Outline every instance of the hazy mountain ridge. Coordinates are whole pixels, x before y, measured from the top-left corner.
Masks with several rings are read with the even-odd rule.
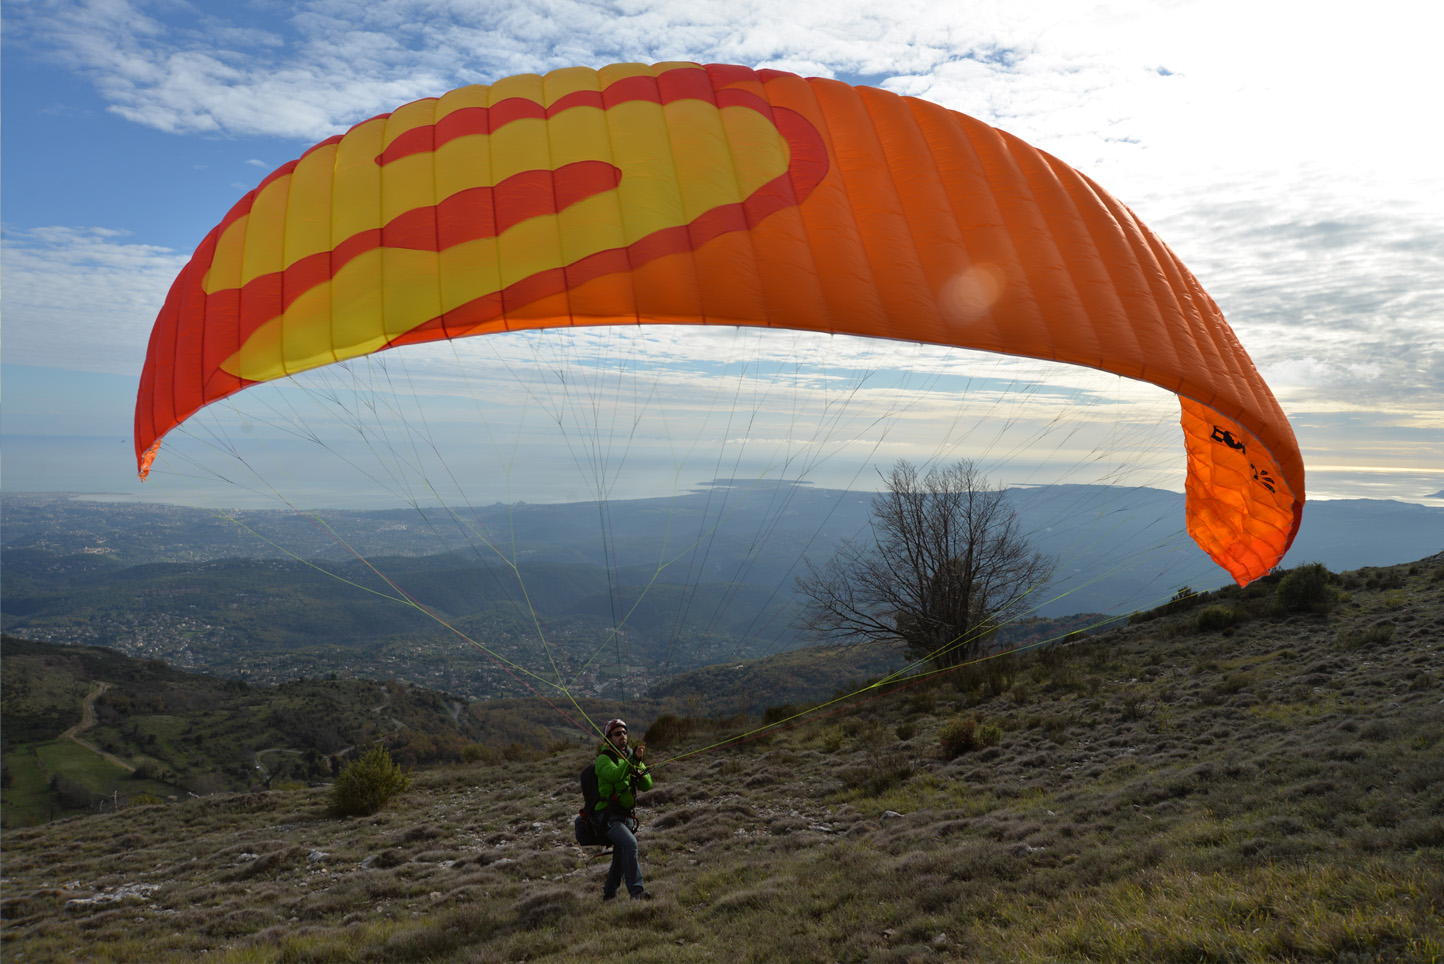
[[[685,581],[697,531],[729,526],[750,537],[762,529],[779,541],[775,555],[784,556],[805,544],[818,553],[865,530],[872,492],[817,489],[803,484],[752,481],[754,487],[724,496],[708,489],[675,497],[594,503],[492,505],[455,515],[441,510],[317,511],[335,537],[308,515],[280,510],[237,510],[226,515],[183,506],[91,501],[62,497],[0,496],[5,552],[34,547],[59,556],[89,553],[128,563],[204,561],[208,559],[286,557],[276,544],[292,547],[301,558],[346,558],[349,554],[339,540],[365,547],[367,556],[431,556],[450,547],[462,562],[480,561],[460,530],[488,535],[503,555],[641,568],[650,575],[662,565],[666,580]],[[1394,563],[1444,549],[1444,508],[1390,500],[1350,499],[1306,502],[1303,522],[1285,567],[1318,560],[1337,570]],[[1099,515],[1108,517],[1118,540],[1153,541],[1155,529],[1182,529],[1183,495],[1159,489],[1065,485],[1011,489],[1025,527],[1050,554]],[[725,542],[708,545],[708,553],[732,559],[739,551]],[[746,568],[714,561],[712,573],[726,572],[728,580]],[[1220,586],[1226,577],[1209,563],[1202,580]],[[771,583],[771,568],[751,580]],[[1065,530],[1050,540],[1049,528]]]
[[[437,554],[437,538],[459,540],[463,525],[453,516],[402,511],[326,513],[326,526],[298,513],[238,512],[243,528],[207,512],[179,507],[3,497],[5,579],[0,589],[4,630],[52,641],[106,646],[191,668],[268,682],[338,672],[384,679],[399,673],[413,683],[475,698],[520,694],[498,660],[514,660],[535,671],[546,650],[557,654],[560,669],[586,695],[642,691],[678,671],[802,646],[792,581],[804,550],[822,560],[840,540],[866,532],[870,494],[754,480],[733,481],[676,498],[559,505],[499,505],[476,509],[464,524],[495,539],[495,548],[458,543]],[[1012,490],[1009,497],[1038,548],[1060,557],[1059,580],[1069,591],[1040,593],[1039,616],[1059,617],[1083,611],[1121,617],[1156,604],[1183,586],[1206,590],[1226,582],[1223,572],[1181,535],[1182,496],[1161,490],[1052,486]],[[1395,501],[1310,502],[1290,562],[1320,561],[1336,570],[1390,563],[1444,549],[1444,510]],[[312,560],[278,556],[277,543],[316,553]],[[469,646],[447,627],[459,629],[488,652]],[[344,545],[368,548],[361,562]]]

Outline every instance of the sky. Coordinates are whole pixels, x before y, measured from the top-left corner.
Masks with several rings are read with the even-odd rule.
[[[936,426],[960,423],[954,388],[969,388],[965,431],[1008,482],[1111,480],[1075,473],[1100,446],[1162,488],[1182,485],[1176,402],[1122,380],[838,339],[757,340],[739,333],[554,336],[454,347],[317,377],[302,404],[263,395],[206,417],[145,486],[135,480],[130,414],[150,328],[172,279],[231,205],[275,168],[363,119],[460,86],[579,64],[689,60],[775,68],[874,86],[936,102],[1005,129],[1081,170],[1131,207],[1189,266],[1223,311],[1288,415],[1304,452],[1310,499],[1381,498],[1444,505],[1444,189],[1435,46],[1444,24],[1439,6],[1385,1],[1331,8],[1279,0],[1084,2],[889,0],[518,2],[507,0],[4,0],[0,292],[0,486],[7,492],[60,491],[168,501],[205,475],[255,490],[274,483],[239,446],[257,438],[291,483],[319,498],[345,499],[315,447],[374,481],[394,422],[436,440],[469,424],[478,452],[436,471],[495,482],[480,497],[537,500],[637,495],[729,475],[809,471],[812,481],[846,485],[899,456],[977,453],[957,440],[944,451]],[[393,412],[365,430],[347,425],[362,393],[402,381],[438,405],[426,415]],[[750,446],[740,454],[697,456],[713,437]],[[885,408],[891,438],[881,440],[868,401]],[[1023,427],[1012,440],[989,435],[999,418]],[[844,412],[822,398],[824,387],[859,402]],[[625,380],[647,355],[647,387]],[[1065,410],[1071,429],[1043,432]],[[562,441],[541,442],[547,427],[561,428]],[[727,389],[698,387],[725,373]]]

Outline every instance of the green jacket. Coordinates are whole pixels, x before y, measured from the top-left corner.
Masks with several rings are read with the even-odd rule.
[[[624,759],[613,747],[604,746],[594,765],[601,799],[596,808],[600,813],[613,803],[620,810],[629,811],[635,807],[635,792],[650,790],[654,783],[649,769],[645,764],[633,762],[629,753]]]

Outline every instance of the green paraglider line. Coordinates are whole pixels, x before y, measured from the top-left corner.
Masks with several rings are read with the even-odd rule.
[[[582,732],[588,734],[599,732],[599,728],[581,708],[567,688],[547,680],[505,659],[452,625],[385,575],[318,516],[299,508],[272,486],[267,485],[274,498],[319,529],[375,575],[397,594],[392,596],[325,569],[257,531],[230,513],[214,509],[215,514],[248,532],[306,566],[360,590],[405,604],[421,612],[483,653],[505,672]],[[584,726],[530,683],[521,677],[519,673],[558,689],[567,696],[573,707],[587,722]],[[257,479],[261,478],[243,457],[238,459]]]
[[[903,673],[964,642],[962,638],[934,654],[916,661],[886,677],[846,694],[763,726],[754,728],[732,737],[652,763],[650,768],[655,769],[684,759],[759,739],[777,732],[795,728],[816,718],[826,718],[853,707],[867,704],[928,681],[986,661],[1029,651],[1045,645],[1057,643],[1073,633],[1083,630],[1075,629],[1064,635],[1051,637],[987,654],[957,665],[899,678]],[[873,690],[880,691],[861,700],[854,698]],[[1082,629],[1094,628],[1099,623]]]
[[[524,400],[539,402],[562,431],[576,467],[592,476],[598,491],[597,504],[608,573],[614,590],[612,601],[614,608],[612,629],[584,662],[581,670],[568,676],[560,671],[556,654],[531,600],[531,596],[516,559],[515,528],[511,556],[482,522],[476,509],[463,494],[461,505],[451,505],[441,494],[423,466],[423,455],[428,451],[440,461],[459,492],[463,489],[434,440],[425,410],[405,411],[398,405],[385,403],[383,391],[379,400],[374,385],[370,390],[352,366],[344,365],[340,368],[351,375],[350,390],[370,400],[363,402],[374,417],[384,414],[412,428],[395,436],[378,417],[376,429],[369,428],[359,412],[341,421],[378,457],[389,453],[391,460],[379,459],[390,468],[378,475],[328,443],[317,433],[306,428],[304,418],[292,403],[285,403],[292,417],[287,419],[285,410],[271,409],[289,434],[322,446],[338,458],[400,497],[421,514],[428,529],[439,538],[444,538],[437,524],[418,501],[421,485],[427,494],[437,499],[451,520],[461,532],[471,534],[473,552],[482,555],[482,543],[510,570],[522,595],[522,602],[531,617],[533,628],[552,665],[554,679],[547,679],[494,652],[427,607],[379,570],[319,516],[310,511],[300,509],[261,477],[223,435],[207,443],[219,451],[227,451],[277,500],[327,533],[329,537],[393,590],[394,595],[360,584],[336,572],[331,572],[255,531],[235,517],[221,510],[216,513],[309,567],[354,587],[417,609],[484,654],[510,677],[585,734],[599,736],[600,730],[581,706],[571,690],[584,670],[606,649],[616,645],[618,661],[625,664],[625,639],[622,632],[667,569],[685,564],[689,575],[699,566],[698,554],[705,560],[718,533],[735,511],[726,492],[722,492],[722,504],[715,518],[707,511],[703,512],[694,538],[685,539],[682,545],[664,546],[653,573],[631,605],[626,607],[615,593],[621,589],[621,564],[614,537],[609,497],[615,478],[608,466],[619,458],[625,460],[638,427],[635,421],[629,433],[621,427],[626,442],[618,453],[599,441],[579,442],[569,438],[567,412],[586,424],[585,414],[589,414],[594,428],[603,420],[599,399],[608,386],[588,380],[585,369],[579,371],[568,365],[561,369],[553,368],[561,382],[561,397],[548,399],[529,386],[524,390]],[[881,680],[784,719],[751,729],[738,735],[664,761],[657,765],[738,743],[753,740],[780,729],[795,727],[815,716],[840,712],[844,704],[866,694],[862,702],[867,702],[960,668],[1055,641],[1051,639],[984,655],[956,666],[905,675],[968,643],[970,639],[961,637]],[[829,402],[821,424],[810,440],[804,439],[802,450],[772,456],[773,462],[763,473],[768,476],[781,469],[778,479],[798,461],[802,462],[799,479],[805,479],[812,470],[833,457],[821,448],[819,457],[810,454],[813,446],[830,440],[837,429],[847,401],[860,393],[863,383],[880,369],[869,368],[863,380],[848,391],[843,402]],[[684,595],[679,601],[668,643],[664,663],[670,663],[674,649],[683,634],[682,627],[693,601]],[[764,525],[754,536],[753,550],[760,550],[771,538],[780,520],[775,494]],[[311,389],[302,384],[302,390],[320,404],[329,400],[331,406],[346,407],[343,398],[344,386],[325,390]],[[724,396],[721,408],[726,411],[727,429],[723,434],[730,438],[733,434],[731,426],[741,407],[741,388],[732,391],[729,406]],[[908,411],[913,403],[904,402],[866,420],[867,428],[885,426],[890,419]],[[365,361],[372,370],[381,369],[381,377],[394,395],[398,395],[389,366],[377,364],[370,357]],[[522,676],[560,692],[566,699],[555,702]],[[727,602],[724,597],[703,633],[709,639]],[[780,376],[774,373],[770,377],[762,376],[765,398],[780,384]],[[1057,430],[1061,415],[1055,415],[1052,422],[1032,432],[1035,437]],[[1083,585],[1089,585],[1106,577],[1110,567],[1099,567]],[[403,373],[400,377],[412,393],[416,393],[408,366],[402,362]],[[733,576],[733,583],[739,582],[756,560],[755,556]],[[1000,427],[997,439],[983,445],[989,451],[1001,441],[1003,432]],[[458,365],[463,379],[469,384],[471,379],[465,365]],[[483,411],[480,419],[491,436],[491,426]],[[1082,587],[1076,586],[1046,601],[1050,602]],[[654,403],[658,393],[655,385],[647,394]],[[882,435],[872,442],[873,453],[882,443]],[[742,439],[744,447],[753,434],[749,428]],[[287,467],[278,461],[278,470],[289,475]],[[569,701],[575,715],[559,704]],[[794,493],[790,491],[782,501],[784,508]],[[1084,538],[1080,534],[1072,548],[1076,550]],[[722,459],[720,454],[714,469],[721,471]],[[224,479],[235,484],[245,484],[243,479]],[[497,439],[492,438],[492,447],[502,448]],[[537,361],[541,361],[538,345],[534,350]],[[1011,423],[1016,416],[1009,415],[1004,421]],[[501,451],[504,466],[510,461]],[[683,464],[676,465],[678,479]],[[709,491],[708,507],[715,492]],[[589,399],[577,397],[584,394],[595,396]],[[1118,561],[1117,566],[1122,569],[1127,563]],[[1000,400],[994,403],[995,408],[1004,404]],[[510,371],[513,365],[502,360]],[[1017,391],[1016,380],[1011,387]],[[941,457],[940,452],[929,459]]]
[[[428,493],[435,497],[455,524],[479,538],[511,572],[531,620],[533,628],[551,663],[554,679],[547,679],[495,653],[420,604],[382,573],[320,519],[306,513],[295,506],[272,486],[267,483],[237,454],[237,458],[264,485],[271,491],[273,497],[299,514],[308,516],[313,523],[326,529],[329,535],[403,597],[402,601],[417,608],[483,653],[516,680],[561,713],[566,719],[585,733],[600,733],[600,729],[580,705],[563,680],[565,675],[560,671],[535,607],[531,603],[530,592],[515,562],[515,545],[510,556],[505,553],[482,525],[479,531],[463,518],[440,494],[424,471],[418,471],[417,475]],[[415,447],[418,434],[425,439],[429,448],[440,460],[450,475],[450,468],[432,440],[424,411],[418,411],[422,429],[416,430],[408,416],[397,407],[387,406],[389,413],[413,430],[403,434],[415,467],[419,469],[420,461]],[[563,693],[577,714],[587,721],[590,731],[544,697],[532,686],[519,678],[513,669]],[[416,499],[410,495],[410,487],[402,476],[392,473],[393,482],[405,489],[404,498],[421,516],[433,533],[437,530]],[[358,419],[352,428],[374,454],[378,449],[372,442],[372,434],[367,432]],[[383,430],[380,434],[383,449],[392,454],[397,467],[405,466],[405,460],[396,455],[395,444],[386,437]],[[377,364],[369,357],[366,366],[374,372],[378,369],[389,387],[392,383],[390,366]],[[310,438],[351,465],[356,465],[351,459],[336,451],[312,433]],[[366,404],[374,410],[377,393],[357,389],[359,394],[371,400]],[[335,398],[331,393],[320,392],[301,386],[307,395]],[[403,360],[401,364],[410,389],[410,373]],[[354,383],[354,369],[350,366],[343,366],[343,370],[352,374]],[[460,490],[460,486],[453,475],[452,482]],[[468,508],[474,516],[476,509],[468,504]],[[363,473],[374,478],[362,468]],[[344,577],[335,576],[345,582]]]

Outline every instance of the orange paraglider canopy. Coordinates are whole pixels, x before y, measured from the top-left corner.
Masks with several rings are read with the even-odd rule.
[[[951,345],[1083,365],[1154,383],[1180,396],[1187,461],[1187,530],[1241,584],[1267,573],[1288,550],[1302,515],[1304,470],[1294,435],[1281,409],[1217,308],[1190,272],[1127,208],[1074,169],[998,129],[932,103],[832,81],[735,66],[671,63],[568,69],[462,88],[363,122],[277,170],[232,208],[177,278],[153,329],[137,402],[135,446],[144,478],[166,432],[203,406],[251,384],[400,345],[517,329],[639,323],[769,326]]]

